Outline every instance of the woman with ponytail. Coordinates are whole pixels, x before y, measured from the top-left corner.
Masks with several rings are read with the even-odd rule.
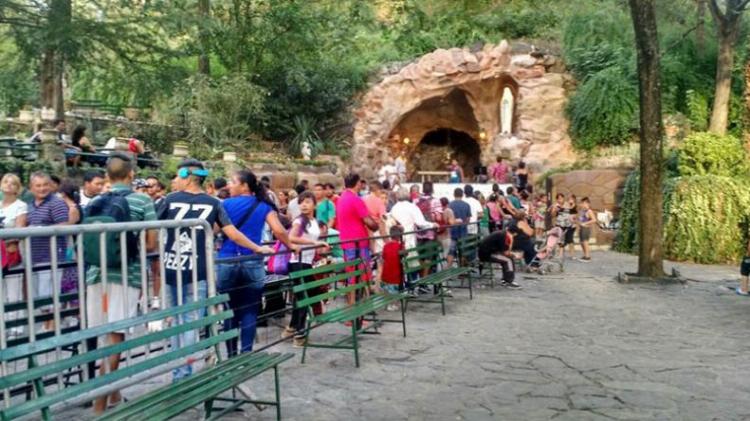
[[[241,353],[251,352],[256,331],[256,322],[259,311],[264,285],[265,271],[262,256],[257,255],[251,250],[241,247],[229,239],[225,239],[218,254],[219,258],[248,256],[247,260],[236,263],[217,265],[217,281],[219,293],[230,293],[230,306],[234,311],[234,318],[225,321],[225,329],[240,328]],[[247,170],[241,170],[233,174],[228,184],[231,197],[223,201],[223,205],[233,224],[249,239],[257,244],[261,243],[263,227],[267,224],[277,239],[295,252],[300,248],[291,243],[287,234],[279,219],[276,207],[268,198],[264,187],[253,173]],[[237,339],[226,342],[229,356],[237,354]]]

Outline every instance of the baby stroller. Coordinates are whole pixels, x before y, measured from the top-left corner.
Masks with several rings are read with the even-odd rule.
[[[536,272],[540,274],[550,273],[554,266],[558,266],[561,273],[564,271],[564,259],[562,247],[562,241],[564,234],[563,228],[555,227],[546,232],[545,237],[541,243],[536,248],[537,254],[527,267],[530,272]]]

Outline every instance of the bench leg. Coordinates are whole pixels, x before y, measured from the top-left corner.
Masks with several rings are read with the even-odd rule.
[[[442,314],[445,315],[446,314],[445,307],[445,296],[443,288],[443,284],[442,283],[438,285],[438,290],[440,294],[441,304],[442,310]]]
[[[204,419],[209,419],[212,411],[213,409],[213,400],[207,400],[204,404],[204,413],[205,411]]]
[[[355,365],[358,369],[359,367],[359,362],[358,347],[357,334],[357,330],[356,323],[352,323],[352,333],[353,347],[355,359]]]
[[[468,277],[468,287],[470,295],[470,300],[473,300],[473,282],[471,277]]]
[[[308,324],[305,336],[305,341],[304,341],[302,357],[301,363],[304,364],[306,355],[307,345],[309,341],[309,337],[311,330],[310,331],[311,325],[311,324],[308,320]]]
[[[280,395],[280,385],[279,380],[278,365],[274,367],[274,375],[275,387],[276,409],[276,417],[277,421],[281,421]]]
[[[402,320],[403,332],[403,336],[406,337],[406,327],[405,314],[405,310],[406,304],[408,300],[404,299],[402,299],[400,303],[401,303],[400,308],[401,306]]]

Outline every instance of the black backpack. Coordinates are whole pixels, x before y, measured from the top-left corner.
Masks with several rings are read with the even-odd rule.
[[[130,208],[126,198],[133,191],[125,190],[124,191],[110,192],[105,193],[91,202],[85,209],[85,215],[82,224],[102,224],[131,221]],[[121,268],[121,245],[119,232],[111,232],[106,234],[105,244],[106,262],[108,268]],[[83,240],[84,244],[84,263],[97,267],[101,265],[100,244],[100,233],[86,233]],[[126,251],[128,264],[138,259],[138,239],[135,232],[129,231],[126,234]]]

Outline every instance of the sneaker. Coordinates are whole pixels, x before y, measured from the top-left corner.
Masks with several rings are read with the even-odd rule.
[[[287,327],[282,331],[281,335],[282,339],[285,339],[294,336],[296,332],[296,330],[292,328],[288,327]]]
[[[388,304],[386,308],[386,311],[393,312],[398,310],[398,305],[396,304]]]
[[[417,290],[418,294],[427,294],[431,293],[431,292],[428,287],[423,286],[419,286]]]
[[[591,261],[591,257],[581,257],[581,258],[577,260],[581,262],[585,262],[587,263]]]
[[[446,298],[447,297],[453,298],[453,295],[452,290],[448,289],[443,289],[443,294]]]
[[[517,284],[514,280],[513,282],[504,282],[503,281],[502,286],[509,288],[515,289],[519,289],[522,288],[521,285]]]
[[[306,342],[306,337],[294,337],[293,342],[293,347],[296,348],[303,348]]]
[[[736,294],[743,296],[749,296],[750,294],[750,292],[744,292],[739,288],[741,287],[737,287],[735,290]]]

